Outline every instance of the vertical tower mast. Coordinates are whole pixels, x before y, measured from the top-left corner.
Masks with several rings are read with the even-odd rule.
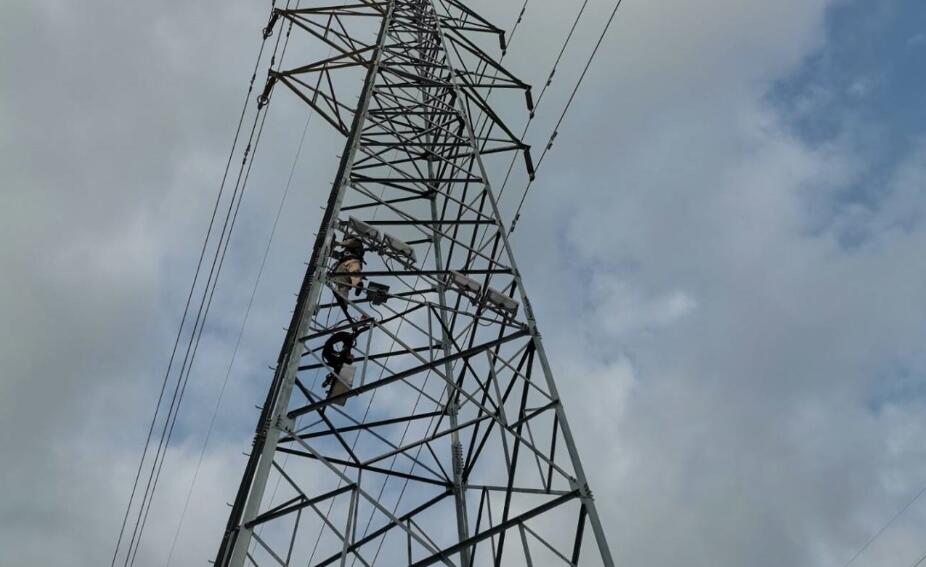
[[[347,139],[297,302],[256,431],[253,446],[215,562],[218,566],[267,565],[513,565],[614,565],[520,277],[491,184],[493,158],[522,151],[529,174],[533,174],[528,148],[515,136],[488,102],[489,92],[522,93],[531,108],[530,89],[489,55],[485,38],[504,44],[504,33],[457,0],[357,0],[353,3],[274,11],[269,28],[281,20],[331,51],[329,58],[270,75],[260,104],[284,85]]]

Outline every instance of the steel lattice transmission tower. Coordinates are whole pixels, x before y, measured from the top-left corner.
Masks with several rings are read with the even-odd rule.
[[[532,176],[529,152],[488,103],[489,92],[514,93],[531,108],[530,88],[505,70],[488,52],[504,45],[504,33],[457,0],[360,0],[347,4],[274,11],[268,29],[280,22],[332,52],[326,59],[285,71],[271,71],[261,102],[286,86],[347,139],[289,328],[257,428],[253,446],[216,560],[217,565],[496,565],[614,565],[558,395],[490,183],[487,159],[520,151]]]

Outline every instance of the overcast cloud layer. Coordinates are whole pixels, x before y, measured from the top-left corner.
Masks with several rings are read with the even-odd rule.
[[[840,566],[926,483],[925,343],[926,335],[926,117],[923,112],[926,11],[916,1],[720,0],[709,2],[627,0],[533,188],[513,241],[618,564],[653,567]],[[6,29],[0,37],[0,451],[0,564],[94,567],[108,563],[167,356],[270,3],[256,2],[13,2],[0,5]],[[171,564],[201,565],[214,555],[267,380],[289,313],[335,163],[336,136],[312,123],[240,351],[221,405]],[[194,373],[137,565],[164,565],[306,116],[302,106],[275,104]],[[506,62],[527,81],[540,86],[579,1],[531,0]],[[528,140],[540,149],[613,2],[593,1]],[[853,565],[906,567],[925,553],[926,499],[911,506]],[[520,4],[475,2],[498,25],[511,27]]]

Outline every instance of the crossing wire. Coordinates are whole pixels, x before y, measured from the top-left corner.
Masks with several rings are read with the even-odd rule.
[[[194,323],[193,330],[187,345],[180,375],[176,384],[167,417],[163,427],[157,453],[151,467],[147,486],[129,548],[130,556],[126,556],[125,567],[134,564],[163,467],[169,445],[189,379],[190,374],[221,271],[231,234],[239,209],[244,186],[241,182],[245,159],[239,172],[239,180],[230,200],[218,246],[216,250]],[[252,141],[256,130],[252,127],[251,136]],[[249,143],[246,151],[252,147]]]
[[[180,405],[185,394],[208,314],[212,304],[218,282],[218,277],[224,263],[232,231],[239,213],[243,190],[251,168],[249,164],[242,187],[235,204],[228,232],[219,257],[216,272],[212,287],[208,292],[208,299],[206,299],[201,323],[195,337],[192,341],[192,348],[177,400],[164,443],[164,449],[160,462],[157,467],[147,508],[144,514],[139,532],[139,541],[135,548],[130,565],[134,565],[141,540],[141,535],[146,525],[154,497],[154,493],[158,485],[166,457],[166,452],[170,442],[179,413]],[[267,113],[264,111],[256,139],[259,139]]]
[[[523,141],[536,115],[536,112],[553,80],[554,76],[577,27],[580,20],[588,4],[588,0],[584,0],[579,9],[567,34],[549,73],[544,85],[531,113],[522,131],[520,138]],[[500,200],[504,192],[510,178],[517,157],[516,155],[511,158],[503,183],[499,191],[498,199]]]
[[[218,281],[218,277],[224,262],[228,248],[232,231],[239,213],[241,204],[257,151],[269,111],[269,106],[265,105],[261,114],[260,109],[255,117],[256,135],[252,126],[251,137],[253,141],[253,150],[248,161],[247,151],[241,168],[244,172],[243,180],[239,171],[239,178],[241,187],[234,211],[218,264],[215,279],[207,300],[203,317],[203,321],[196,336],[186,373],[177,403],[177,407],[165,442],[165,454],[170,441],[179,411],[179,407],[187,386],[195,357],[199,346],[206,318],[211,307]],[[157,485],[164,462],[163,455],[154,480],[152,493],[147,510],[142,521],[142,531],[145,526],[153,497],[153,492]],[[289,39],[288,33],[280,51],[280,62],[277,66],[277,72],[281,67],[282,61]],[[280,40],[278,36],[271,61],[271,68],[275,62]],[[134,565],[135,558],[138,548],[137,545],[130,566]],[[248,166],[245,168],[245,160]],[[249,143],[248,149],[252,148]]]
[[[526,10],[529,0],[524,0],[520,9],[518,16],[514,25],[513,26],[511,31],[508,35],[510,40],[512,39],[518,27],[522,21],[525,14]]]
[[[258,271],[238,333],[226,374],[217,397],[215,408],[212,415],[194,472],[190,487],[186,496],[177,529],[173,538],[166,566],[170,566],[171,562],[202,465],[206,452],[232,371],[238,356],[242,340],[269,255],[282,213],[291,185],[296,165],[301,154],[313,113],[310,112],[306,121],[288,179],[283,191]]]
[[[220,388],[213,413],[210,420],[190,486],[188,490],[175,533],[172,540],[166,564],[169,567],[179,539],[188,509],[201,468],[229,380],[238,355],[243,336],[265,268],[286,200],[290,190],[296,166],[302,151],[313,113],[309,111],[286,183],[283,190],[268,239],[249,298],[223,382]],[[287,35],[287,40],[292,27],[291,23]],[[283,54],[287,48],[284,43]],[[295,6],[298,10],[299,1]]]
[[[253,161],[253,156],[256,152],[267,113],[266,105],[262,112],[258,109],[249,137],[249,142],[245,150],[234,191],[231,197],[219,241],[215,252],[207,281],[189,340],[178,380],[173,393],[169,410],[162,429],[157,451],[154,457],[143,497],[123,565],[127,567],[134,564],[160,477],[169,444],[189,378],[193,363],[227,250]],[[275,60],[280,41],[278,36],[271,59],[271,66]],[[255,137],[255,130],[260,119],[260,128]],[[248,100],[253,87],[253,83],[249,88]],[[261,55],[265,45],[262,41]]]
[[[847,567],[850,565],[869,548],[872,543],[876,540],[901,516],[926,492],[926,486],[923,486],[914,496],[914,497],[909,501],[900,509],[873,535],[863,544],[849,560],[845,563],[843,567]],[[922,559],[917,564],[917,565],[924,560]]]
[[[545,157],[552,146],[565,117],[571,106],[582,83],[590,67],[602,44],[604,39],[614,20],[618,10],[622,4],[622,0],[617,0],[591,54],[586,62],[582,72],[573,89],[568,100],[559,117],[554,127],[546,146],[541,155],[536,166],[535,171],[539,169]],[[520,213],[525,201],[528,192],[532,185],[533,181],[531,178],[527,183],[524,189],[509,230],[509,234],[513,232],[520,217]]]
[[[150,446],[158,416],[160,412],[169,378],[187,319],[193,295],[198,282],[204,260],[229,173],[231,164],[239,139],[247,109],[248,102],[253,92],[253,86],[266,43],[266,37],[261,42],[257,59],[248,86],[230,151],[205,235],[191,285],[185,303],[175,340],[161,386],[159,394],[143,448],[122,522],[111,562],[111,567],[115,566],[125,533],[128,520],[135,498],[141,476]]]
[[[520,141],[524,139],[534,119],[545,94],[552,83],[561,61],[587,6],[589,0],[584,0],[580,6],[566,35],[536,102],[520,135]],[[518,155],[513,155],[509,162],[506,174],[497,197],[497,201],[501,200],[509,181]],[[482,248],[491,231],[487,227],[483,230],[478,248]],[[509,235],[513,229],[518,217],[515,215]],[[515,26],[520,23],[523,11]],[[489,122],[487,116],[485,124]]]

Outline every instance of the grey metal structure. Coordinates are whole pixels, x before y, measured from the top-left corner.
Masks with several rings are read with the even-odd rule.
[[[285,71],[271,71],[260,105],[284,88],[298,96],[346,138],[345,148],[260,419],[251,452],[215,562],[218,566],[267,565],[598,565],[614,565],[520,277],[490,181],[489,159],[520,151],[532,176],[529,151],[488,103],[489,92],[514,94],[531,107],[530,87],[513,76],[488,53],[504,46],[504,33],[457,0],[357,0],[352,3],[274,10],[267,33],[281,22],[331,51],[326,59]]]

